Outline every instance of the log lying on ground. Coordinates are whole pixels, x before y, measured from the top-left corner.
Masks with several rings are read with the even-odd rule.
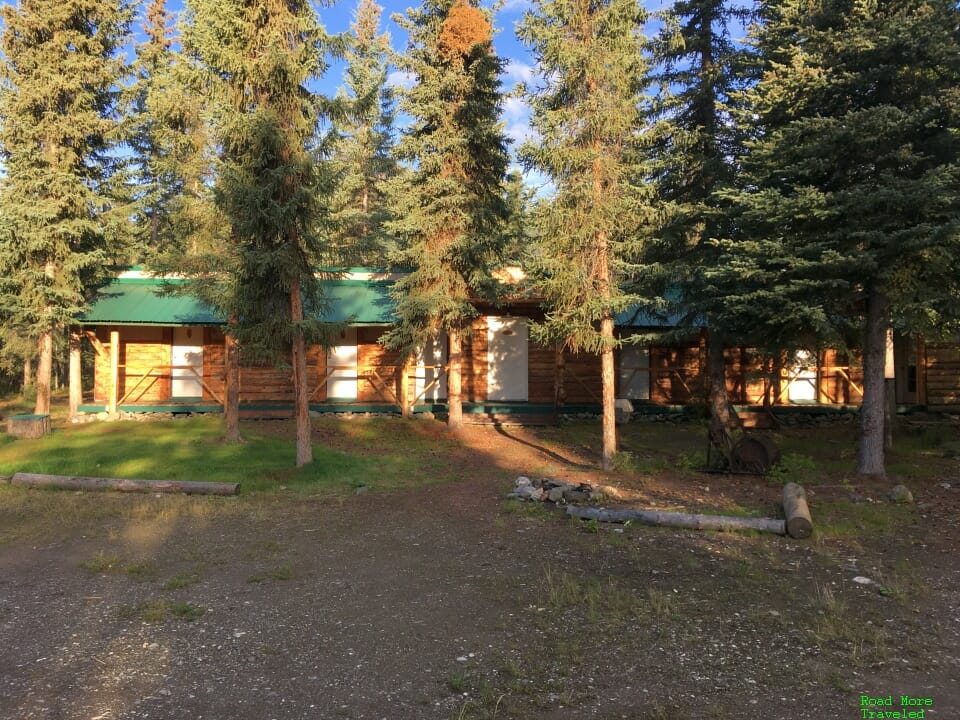
[[[791,482],[784,485],[783,498],[783,504],[787,531],[792,538],[809,538],[812,533],[812,518],[808,506],[804,489],[798,484]]]
[[[570,505],[567,509],[568,515],[579,518],[618,523],[633,521],[651,525],[683,527],[697,529],[724,530],[753,530],[786,535],[786,524],[784,520],[679,513],[673,512],[589,508]]]
[[[10,484],[29,487],[43,487],[65,489],[98,490],[110,489],[122,492],[167,493],[201,494],[210,495],[236,495],[239,491],[239,483],[196,482],[188,481],[127,479],[51,475],[31,473],[17,473],[11,479]]]

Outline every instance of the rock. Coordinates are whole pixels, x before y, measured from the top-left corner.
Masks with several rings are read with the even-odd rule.
[[[615,421],[616,425],[620,425],[627,424],[632,417],[634,409],[630,400],[625,398],[615,400]]]
[[[515,481],[515,485],[517,488],[531,486],[533,482],[527,477],[523,476],[519,476]]]
[[[943,489],[950,489],[952,485],[948,482],[942,482],[938,485]]]
[[[552,502],[557,503],[563,501],[564,497],[564,488],[560,487],[555,487],[550,489],[547,495],[547,499]]]
[[[562,495],[563,499],[568,503],[576,503],[585,502],[590,499],[588,493],[577,489],[571,489],[563,492]]]
[[[857,576],[853,578],[853,582],[863,585],[871,585],[875,582],[869,578],[862,576]]]
[[[517,487],[510,495],[511,497],[515,497],[523,499],[540,500],[543,496],[543,491],[539,488],[538,488],[529,485]]]
[[[904,484],[900,484],[893,487],[889,495],[891,501],[900,504],[913,504],[913,497],[911,492]]]

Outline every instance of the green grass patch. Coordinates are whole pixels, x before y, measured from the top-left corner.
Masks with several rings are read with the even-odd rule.
[[[336,490],[345,491],[363,484],[375,490],[444,481],[447,473],[421,473],[419,453],[428,444],[426,439],[396,437],[414,433],[394,422],[389,430],[376,421],[350,422],[351,428],[367,422],[366,432],[391,437],[391,453],[375,455],[348,453],[313,443],[314,462],[296,470],[292,424],[289,433],[275,432],[283,428],[272,426],[273,435],[257,431],[257,424],[243,424],[244,443],[233,445],[223,443],[223,418],[210,416],[174,422],[145,422],[123,421],[69,426],[37,440],[17,440],[0,435],[0,475],[11,475],[19,471],[50,474],[104,477],[240,482],[243,493],[276,491],[282,486],[288,490],[311,492]]]
[[[178,574],[168,579],[162,586],[164,590],[175,590],[184,588],[199,583],[199,577],[197,573],[178,573]]]
[[[120,572],[122,568],[121,559],[116,554],[100,551],[93,557],[80,563],[80,567],[91,574],[103,574],[115,572]]]
[[[149,624],[158,624],[166,622],[171,618],[191,622],[198,619],[206,612],[205,608],[185,602],[173,602],[162,599],[148,599],[131,606],[123,606],[118,611],[118,616],[124,620],[137,620]]]
[[[855,503],[839,500],[837,501],[818,502],[810,509],[814,519],[814,531],[818,537],[838,539],[888,537],[897,534],[907,525],[917,521],[917,509],[913,506],[888,503]]]
[[[124,571],[127,575],[136,580],[142,582],[149,581],[155,579],[157,575],[157,569],[155,565],[148,561],[145,561],[131,564],[124,567]]]
[[[277,567],[266,570],[256,574],[247,579],[249,583],[261,583],[268,580],[283,581],[294,578],[294,571],[291,563],[286,563]]]

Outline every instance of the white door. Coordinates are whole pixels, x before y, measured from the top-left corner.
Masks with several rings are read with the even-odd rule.
[[[201,381],[203,370],[203,328],[175,327],[173,331],[173,342],[171,350],[171,364],[173,368],[171,372],[171,398],[201,398],[203,393]]]
[[[358,394],[358,361],[357,328],[348,328],[342,331],[336,345],[328,348],[327,353],[327,368],[330,372],[327,382],[327,399],[357,400]]]
[[[642,400],[649,400],[650,394],[649,347],[634,345],[625,345],[620,349],[619,384],[619,397]]]
[[[487,379],[487,399],[491,401],[528,401],[528,332],[527,319],[520,317],[492,317],[487,317],[488,360]]]
[[[794,361],[790,370],[790,377],[793,378],[788,387],[788,401],[802,403],[817,403],[817,355],[805,350],[798,350],[794,357]]]
[[[436,402],[447,398],[447,387],[446,374],[442,369],[447,364],[447,336],[445,332],[441,332],[439,336],[431,341],[417,352],[416,359],[415,389],[414,398],[421,398],[415,402]]]

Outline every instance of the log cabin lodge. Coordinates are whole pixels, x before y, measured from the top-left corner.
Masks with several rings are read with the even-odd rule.
[[[72,332],[72,352],[79,361],[80,339],[86,337],[94,351],[93,392],[81,397],[79,372],[72,374],[71,413],[161,412],[190,413],[223,411],[225,340],[222,323],[204,304],[187,294],[159,293],[165,283],[185,281],[159,278],[137,268],[122,272],[100,289]],[[447,346],[443,336],[422,349],[406,367],[399,353],[377,342],[394,320],[390,286],[395,277],[380,271],[359,269],[321,282],[327,304],[322,319],[340,327],[329,347],[313,346],[308,350],[309,406],[315,412],[399,412],[404,401],[416,412],[445,411]],[[497,307],[477,303],[478,315],[463,342],[463,392],[465,421],[551,422],[560,414],[599,412],[601,392],[600,357],[535,344],[529,339],[528,321],[544,317],[538,301],[522,291],[522,271],[508,268],[498,276],[513,295]],[[732,400],[747,415],[763,404],[765,395],[775,413],[795,407],[826,412],[850,412],[860,403],[863,377],[857,360],[830,349],[798,354],[764,373],[759,357],[747,348],[726,349],[727,386]],[[631,399],[637,413],[682,412],[685,406],[706,400],[706,330],[700,330],[684,342],[625,344],[616,350],[616,397]],[[896,397],[900,409],[921,408],[960,412],[960,346],[899,337],[895,341]],[[293,392],[290,368],[246,364],[240,359],[240,411],[242,417],[283,417],[292,414]],[[622,337],[639,333],[649,336],[670,328],[672,321],[629,311],[617,317],[617,333]]]

